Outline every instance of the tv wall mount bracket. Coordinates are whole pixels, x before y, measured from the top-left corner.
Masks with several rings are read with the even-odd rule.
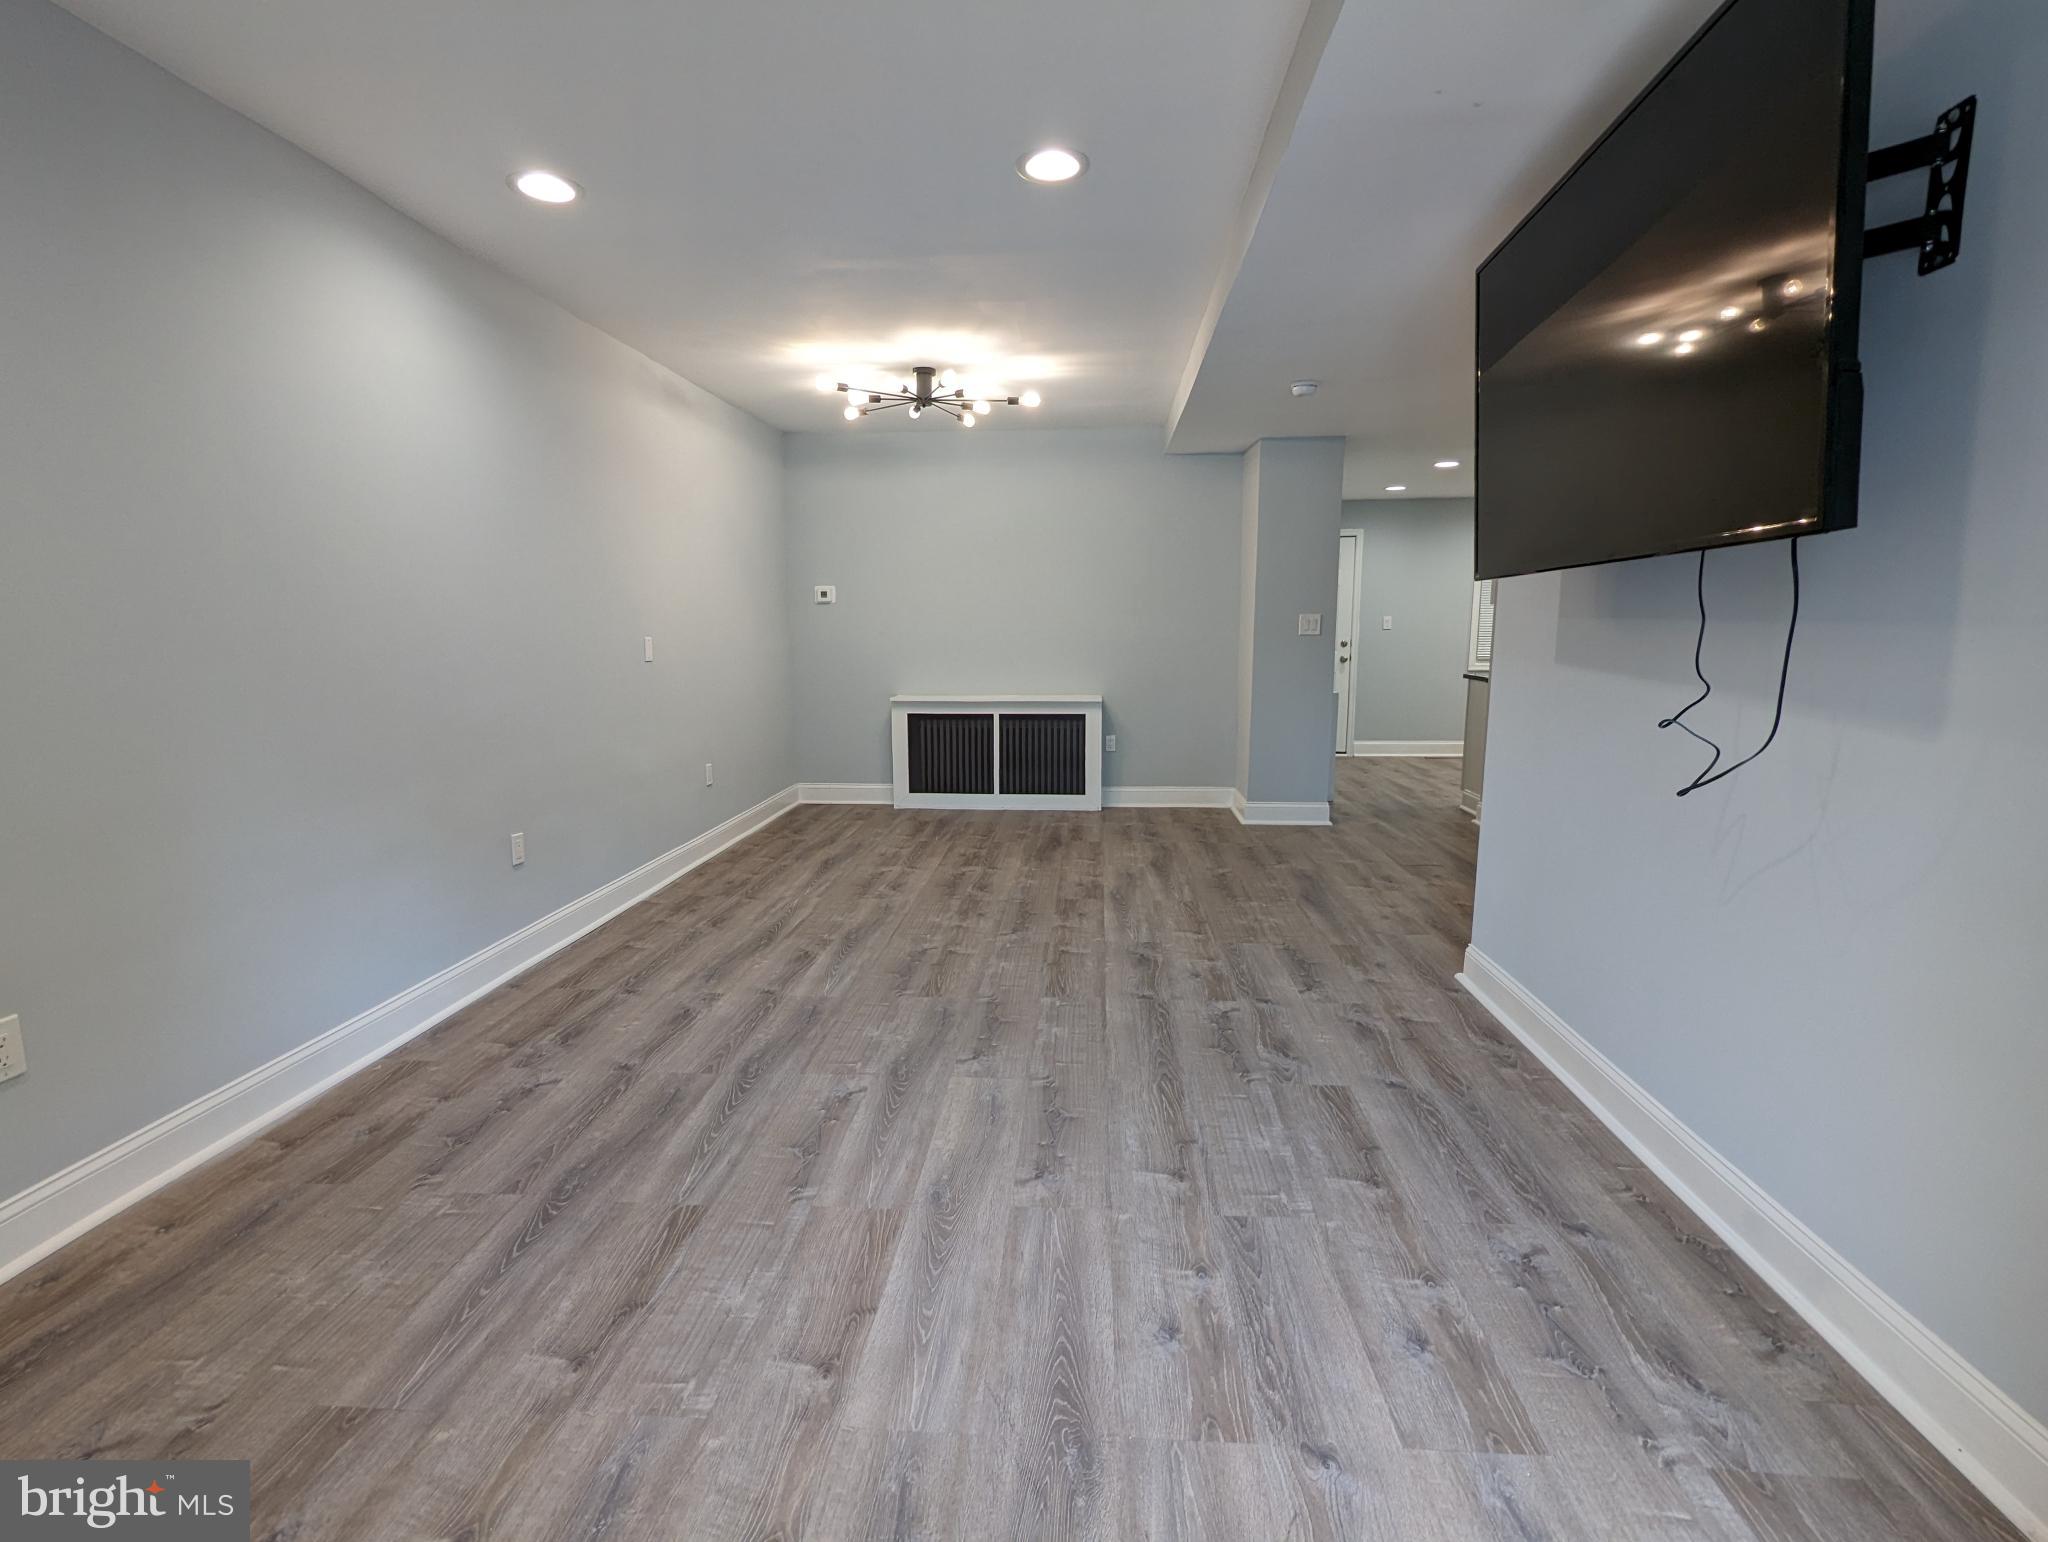
[[[1977,100],[1973,94],[1942,113],[1930,134],[1870,152],[1866,177],[1873,182],[1925,168],[1929,172],[1925,210],[1921,216],[1866,230],[1863,255],[1867,258],[1910,250],[1919,251],[1918,271],[1923,277],[1955,263],[1959,254]]]

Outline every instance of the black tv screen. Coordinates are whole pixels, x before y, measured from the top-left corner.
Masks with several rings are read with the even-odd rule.
[[[1862,393],[1856,341],[1867,151],[1873,0],[1731,0],[1479,268],[1477,325],[1476,570],[1483,579],[1840,529],[1854,525]]]

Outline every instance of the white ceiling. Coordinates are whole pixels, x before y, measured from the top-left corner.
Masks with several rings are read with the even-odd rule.
[[[1174,450],[1237,450],[1268,434],[1346,436],[1346,498],[1471,494],[1474,273],[1479,262],[1715,9],[1716,0],[1352,0],[1337,18],[1250,244],[1170,436]],[[1288,385],[1305,377],[1323,382],[1315,397],[1295,399]],[[1459,459],[1455,472],[1433,469],[1437,459]]]
[[[1045,407],[997,414],[993,425],[1165,425],[1172,450],[1239,450],[1263,435],[1346,435],[1346,497],[1470,493],[1472,272],[1483,255],[1715,7],[1708,0],[954,0],[127,0],[62,0],[72,11],[626,342],[783,429],[838,430],[837,403],[809,388],[815,372],[895,374],[919,362],[979,368],[1008,388],[1039,387]],[[1062,142],[1091,156],[1089,174],[1064,188],[1027,185],[1012,169],[1019,153]],[[534,206],[506,188],[508,172],[542,164],[582,182],[587,196],[566,211]],[[1287,392],[1299,377],[1323,383],[1306,401]]]
[[[1034,424],[1163,424],[1308,0],[954,0],[64,0],[67,8],[605,330],[783,429],[840,428],[837,406],[808,387],[817,371],[969,364],[1044,393]],[[1089,174],[1064,188],[1028,185],[1013,170],[1018,155],[1047,143],[1067,143],[1092,157]],[[566,211],[536,207],[507,189],[507,174],[537,163],[583,183],[587,196]]]

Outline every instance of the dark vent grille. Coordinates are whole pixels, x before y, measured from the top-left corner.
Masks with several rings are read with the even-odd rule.
[[[911,713],[907,715],[909,774],[908,789],[912,794],[994,794],[994,717],[989,714]]]
[[[1001,789],[1007,794],[1081,796],[1087,794],[1086,718],[1083,714],[1021,715],[1005,715],[1001,735]]]

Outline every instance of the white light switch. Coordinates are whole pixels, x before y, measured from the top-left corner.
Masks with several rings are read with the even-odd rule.
[[[1298,636],[1320,636],[1322,629],[1322,617],[1320,613],[1300,613],[1298,617]]]
[[[814,603],[821,604],[836,604],[836,585],[815,585],[814,590]]]
[[[510,838],[512,865],[516,867],[523,865],[526,858],[524,837],[523,832],[514,832]]]
[[[1106,734],[1104,740],[1104,748],[1105,752],[1115,752],[1117,749],[1117,736],[1114,734]]]
[[[713,764],[707,761],[704,766],[704,785],[709,786],[714,785]]]
[[[24,1048],[19,1016],[0,1017],[0,1083],[25,1074],[26,1068]]]
[[[652,636],[645,636],[644,641],[644,661],[651,664],[654,660],[654,640]]]
[[[1382,617],[1381,626],[1382,630],[1391,630],[1393,626],[1393,619],[1389,614]]]

